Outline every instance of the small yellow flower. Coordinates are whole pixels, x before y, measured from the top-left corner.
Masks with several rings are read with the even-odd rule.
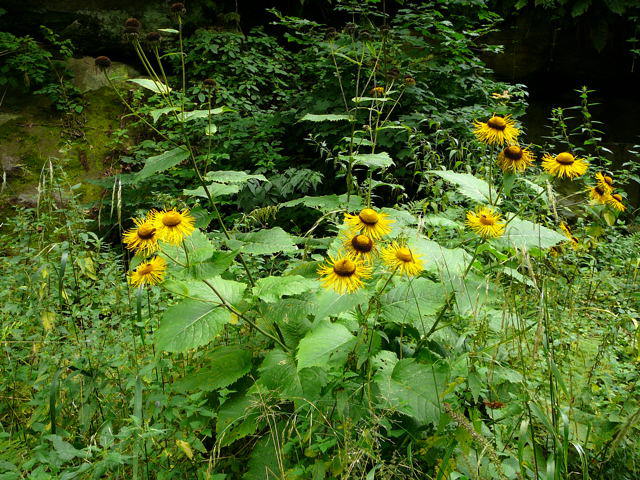
[[[534,158],[532,154],[528,149],[524,149],[516,145],[507,147],[499,153],[497,161],[501,169],[505,172],[522,172],[532,165]]]
[[[512,97],[511,96],[508,91],[509,90],[505,90],[501,93],[497,92],[493,92],[491,95],[492,98],[497,99],[504,99],[508,100]]]
[[[381,255],[384,262],[389,268],[395,271],[396,270],[401,274],[408,276],[415,276],[424,270],[423,263],[420,255],[413,253],[409,247],[401,245],[393,241],[390,245],[382,250]]]
[[[588,170],[588,163],[583,159],[574,157],[574,156],[566,151],[555,156],[547,154],[543,157],[542,166],[546,172],[559,178],[566,177],[572,179],[583,175]]]
[[[487,122],[474,121],[474,134],[479,141],[491,145],[496,145],[511,144],[515,142],[520,131],[515,127],[515,123],[509,116],[503,117],[493,115]]]
[[[185,209],[180,212],[174,209],[166,211],[154,211],[150,213],[154,227],[156,228],[156,233],[159,240],[165,241],[173,245],[180,245],[184,238],[192,234],[195,229],[195,219],[189,214],[189,210]]]
[[[361,258],[366,262],[371,262],[374,256],[377,252],[377,247],[374,241],[368,236],[364,234],[352,234],[348,233],[342,236],[343,246],[350,255],[357,258]]]
[[[159,257],[154,257],[147,262],[140,264],[129,276],[129,281],[133,286],[138,287],[146,285],[155,285],[163,281],[167,266],[165,260]]]
[[[382,96],[384,95],[385,91],[384,87],[380,86],[376,87],[375,87],[370,90],[370,94],[377,97]]]
[[[610,196],[610,193],[599,184],[593,187],[589,187],[587,190],[589,193],[591,200],[595,203],[603,204],[607,204]]]
[[[123,236],[123,243],[125,243],[127,249],[132,250],[145,256],[155,253],[159,248],[156,228],[149,217],[140,219],[138,218],[133,219],[135,227],[128,230]]]
[[[571,244],[574,249],[578,248],[579,242],[579,240],[575,237],[567,224],[561,221],[560,225],[560,229],[561,229],[563,234],[570,240]]]
[[[365,264],[362,259],[352,257],[348,255],[340,255],[336,258],[329,256],[328,262],[317,270],[318,274],[324,278],[321,279],[323,288],[332,289],[339,294],[351,293],[361,288],[364,284],[362,279],[371,277],[371,267]]]
[[[374,210],[370,208],[365,208],[357,215],[345,214],[345,222],[353,232],[362,233],[368,236],[372,239],[377,240],[391,232],[390,224],[394,222],[388,219],[388,215]]]
[[[626,206],[624,205],[622,196],[618,194],[613,194],[609,196],[607,204],[611,206],[617,210],[622,212],[626,210]]]
[[[490,208],[484,207],[475,212],[470,211],[467,214],[466,224],[476,233],[483,238],[496,238],[503,235],[506,227],[505,223],[501,221],[501,215]]]
[[[608,193],[612,193],[613,189],[613,180],[611,176],[605,175],[599,172],[595,176],[597,184],[601,189]]]

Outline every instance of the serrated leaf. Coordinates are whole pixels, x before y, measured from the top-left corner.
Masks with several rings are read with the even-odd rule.
[[[464,173],[459,173],[447,170],[432,170],[428,172],[439,176],[448,182],[455,184],[459,192],[463,195],[474,201],[481,203],[490,203],[495,202],[497,195],[495,189],[491,188],[487,182],[470,174]]]
[[[236,184],[228,184],[212,182],[207,185],[207,189],[209,193],[213,198],[236,194],[240,191],[240,186]],[[193,190],[188,189],[184,189],[182,194],[197,197],[208,198],[205,188],[201,186]]]
[[[440,245],[436,242],[423,237],[411,239],[410,245],[417,253],[422,255],[426,271],[443,274],[444,273],[459,273],[464,271],[471,260],[471,255],[462,248],[449,249]]]
[[[168,169],[177,165],[188,158],[190,154],[186,147],[180,146],[156,156],[150,157],[146,160],[143,169],[136,174],[135,181],[139,181],[149,177],[157,173]]]
[[[232,183],[242,184],[245,183],[252,179],[255,179],[261,181],[267,181],[266,177],[261,174],[248,174],[242,171],[234,171],[230,170],[226,171],[211,171],[206,174],[206,179],[219,183],[225,184]]]
[[[182,392],[199,390],[204,391],[211,391],[226,387],[248,373],[251,368],[251,352],[238,346],[223,346],[215,349],[205,358],[205,366],[196,372],[176,381],[175,388]]]
[[[185,243],[189,252],[189,260],[192,264],[204,261],[210,258],[214,251],[214,247],[204,233],[199,230],[195,230],[190,236],[185,238]],[[186,256],[182,245],[177,246],[168,244],[163,244],[162,250],[159,252],[159,256],[163,256],[163,253],[167,253],[164,257],[168,263],[173,263],[172,258],[183,264],[186,264]]]
[[[380,153],[370,154],[361,154],[353,155],[352,158],[355,165],[362,165],[374,169],[385,169],[395,164],[387,152],[380,152]]]
[[[241,438],[254,433],[257,428],[259,412],[255,411],[252,407],[255,401],[253,397],[249,395],[241,394],[228,399],[219,409],[216,425],[216,432],[220,446],[226,446]]]
[[[179,122],[186,122],[194,120],[203,118],[207,118],[212,115],[218,115],[227,112],[235,111],[227,106],[223,106],[214,109],[208,110],[195,110],[181,113],[178,117]]]
[[[317,366],[323,368],[327,368],[331,365],[339,365],[345,362],[350,349],[354,346],[355,338],[347,328],[341,324],[324,321],[307,333],[303,339],[299,343],[297,356],[298,364],[298,372],[304,368]]]
[[[392,289],[380,299],[381,307],[381,317],[388,322],[403,324],[410,324],[423,333],[429,330],[432,323],[431,319],[442,307],[446,300],[447,293],[443,285],[424,278],[418,278],[411,282],[403,282]]]
[[[184,300],[166,310],[162,317],[159,329],[155,332],[155,342],[158,349],[171,352],[184,352],[209,343],[221,332],[225,324],[231,320],[231,316],[228,310],[218,304],[192,300]]]
[[[504,236],[499,239],[499,243],[518,248],[528,248],[537,247],[543,249],[549,248],[568,239],[564,235],[541,225],[530,222],[516,217],[510,220],[507,226]]]
[[[301,397],[303,391],[303,387],[300,379],[295,361],[290,355],[279,349],[273,349],[266,354],[260,369],[260,377],[259,381],[266,386],[269,390],[278,391],[283,398]]]
[[[417,363],[414,359],[403,359],[394,364],[393,370],[382,369],[378,371],[374,377],[378,390],[378,405],[383,408],[390,408],[413,418],[421,424],[437,424],[440,418],[442,397],[440,398],[446,388],[449,377],[449,367],[444,363],[438,363],[429,365]]]
[[[297,295],[318,287],[318,280],[306,278],[298,275],[292,275],[290,276],[272,276],[259,279],[253,289],[253,294],[264,301],[273,303],[284,296],[288,296]]]
[[[368,297],[363,291],[359,291],[349,294],[340,295],[333,291],[323,289],[314,299],[315,306],[314,311],[315,317],[317,321],[355,309],[358,305],[362,305],[368,301]]]
[[[189,278],[185,280],[175,279],[168,279],[163,283],[163,287],[174,294],[193,299],[200,300],[217,304],[222,304],[221,300],[211,287],[214,287],[218,293],[222,296],[225,302],[232,305],[237,303],[242,299],[243,293],[247,286],[243,283],[225,279],[218,276],[214,276],[203,281],[195,280]]]
[[[274,435],[265,435],[255,445],[248,463],[248,468],[242,477],[242,480],[278,480],[286,477],[286,473],[282,471],[282,465],[279,461],[278,455],[279,451],[274,447]]]
[[[299,120],[302,121],[321,122],[328,121],[332,122],[339,121],[353,121],[354,119],[351,115],[337,114],[306,114]]]
[[[168,86],[161,82],[143,78],[137,79],[129,79],[128,81],[134,83],[152,91],[155,93],[164,94],[170,93],[172,89]]]
[[[161,116],[169,113],[173,111],[179,111],[180,108],[176,106],[169,106],[171,107],[166,107],[152,110],[149,113],[152,117],[154,123],[156,123]]]
[[[347,199],[346,194],[338,196],[334,194],[335,195],[313,196],[308,196],[282,203],[281,206],[286,207],[292,207],[302,205],[319,210],[323,212],[327,212],[344,208],[348,210],[358,210],[363,207],[362,198],[351,194],[348,205],[346,205]]]
[[[296,237],[289,234],[279,227],[275,227],[271,229],[265,229],[249,233],[240,233],[236,234],[236,239],[242,242],[242,251],[249,254],[262,255],[273,254],[279,252],[293,252],[298,250]],[[231,242],[232,248],[236,248],[235,243]]]

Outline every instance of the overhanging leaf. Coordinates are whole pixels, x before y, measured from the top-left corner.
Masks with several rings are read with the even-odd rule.
[[[324,321],[307,333],[303,339],[299,342],[297,357],[299,371],[305,368],[317,366],[324,368],[334,365],[341,365],[345,360],[350,350],[355,342],[355,338],[347,328],[341,324]]]
[[[495,189],[491,188],[487,182],[470,174],[464,173],[459,173],[448,170],[432,170],[428,172],[439,176],[448,182],[455,184],[459,192],[463,195],[474,201],[481,203],[490,203],[495,202],[497,195]]]
[[[318,286],[318,280],[306,278],[298,275],[291,275],[289,276],[272,276],[259,279],[256,284],[253,290],[253,294],[264,301],[273,303],[284,296],[296,295],[315,288]]]
[[[341,121],[353,121],[354,119],[351,115],[337,114],[313,114],[307,113],[299,120],[302,121],[321,122],[328,121],[332,122]]]
[[[249,254],[262,255],[273,254],[279,252],[293,252],[298,250],[296,243],[296,238],[289,234],[279,227],[269,229],[265,229],[249,233],[240,233],[236,234],[236,239],[240,241],[238,247],[242,246],[242,251]],[[236,242],[230,242],[232,248],[236,248]]]
[[[358,154],[351,157],[353,159],[354,165],[362,165],[368,167],[372,169],[385,169],[395,164],[387,152],[381,152],[380,153],[370,154]]]
[[[515,217],[509,221],[504,235],[498,242],[517,248],[528,248],[537,247],[543,249],[549,248],[568,239],[560,233],[538,224]]]
[[[149,177],[157,173],[168,169],[177,165],[188,158],[190,154],[186,147],[180,146],[156,156],[150,157],[146,160],[145,165],[141,171],[136,174],[135,181],[139,181]]]
[[[205,361],[205,366],[198,371],[178,380],[175,386],[178,391],[192,391],[196,390],[211,391],[226,387],[248,373],[251,367],[251,352],[238,346],[223,346],[215,349],[208,355]]]
[[[165,94],[171,92],[171,88],[165,84],[161,82],[143,78],[137,79],[129,79],[128,81],[135,83],[141,86],[154,92],[154,93]]]

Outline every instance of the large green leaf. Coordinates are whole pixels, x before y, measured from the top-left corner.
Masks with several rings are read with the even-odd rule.
[[[187,279],[183,280],[177,279],[169,279],[163,283],[163,287],[175,294],[192,299],[196,299],[219,304],[223,303],[211,287],[213,287],[223,298],[226,303],[230,304],[234,304],[240,301],[247,285],[243,283],[225,279],[218,276],[214,276],[206,279],[200,280]]]
[[[343,114],[313,114],[307,113],[299,120],[302,121],[321,122],[328,121],[332,122],[339,121],[351,121],[355,119],[352,116]]]
[[[208,200],[207,192],[213,197],[213,198],[236,194],[240,191],[240,186],[236,184],[226,184],[214,182],[207,184],[207,191],[206,192],[204,186],[200,186],[194,189],[184,189],[182,194],[196,197],[207,198]]]
[[[515,217],[509,221],[505,234],[500,240],[501,243],[514,247],[521,248],[529,248],[536,247],[545,249],[567,240],[565,236],[560,233],[538,224]]]
[[[179,391],[192,391],[196,390],[211,391],[226,387],[248,373],[251,367],[251,352],[235,345],[218,347],[208,354],[205,361],[205,366],[196,372],[180,379],[176,383],[175,388]]]
[[[262,255],[266,255],[281,252],[293,252],[298,250],[296,245],[297,239],[279,227],[269,229],[265,229],[249,233],[240,233],[236,234],[237,241],[230,241],[229,243],[232,248],[242,248],[242,251],[249,254]]]
[[[495,189],[491,188],[487,182],[470,174],[464,173],[459,173],[448,170],[433,170],[428,172],[439,176],[446,181],[456,185],[460,193],[472,200],[481,203],[495,203],[497,196]]]
[[[262,278],[257,281],[253,291],[254,295],[267,302],[274,302],[286,295],[288,296],[300,294],[307,291],[315,288],[319,285],[317,279],[311,279],[296,275],[288,276],[273,276]]]
[[[145,165],[141,171],[136,174],[135,181],[139,181],[149,177],[157,173],[168,169],[177,165],[188,158],[190,154],[186,147],[180,146],[156,156],[151,157],[146,160]]]
[[[219,183],[245,183],[250,180],[254,179],[262,181],[267,181],[266,177],[261,174],[248,174],[242,171],[233,171],[231,170],[227,171],[221,170],[223,171],[211,171],[206,174],[206,179]]]
[[[286,298],[274,303],[260,305],[260,312],[262,317],[275,321],[279,327],[283,335],[286,345],[292,348],[297,347],[299,341],[312,326],[309,318],[312,314],[314,309],[314,304],[305,300],[294,298]]]
[[[299,343],[297,356],[298,364],[298,370],[305,368],[317,366],[324,368],[334,365],[339,365],[345,362],[350,349],[354,346],[355,338],[347,328],[340,324],[327,321],[323,321],[313,329],[309,331]]]
[[[433,282],[425,278],[418,278],[410,282],[403,282],[391,290],[380,299],[382,309],[381,314],[382,318],[389,322],[414,325],[422,333],[428,330],[432,322],[428,317],[431,317],[441,309],[446,300],[446,290],[442,284]]]
[[[263,362],[260,368],[260,382],[264,384],[268,389],[277,391],[285,398],[298,397],[302,395],[303,389],[294,358],[290,355],[279,349],[272,349],[266,354]]]
[[[367,295],[363,291],[359,291],[349,294],[340,295],[333,291],[324,289],[316,295],[314,301],[314,311],[316,322],[328,317],[335,316],[354,309],[359,305],[366,303],[368,299]]]
[[[418,363],[413,359],[403,359],[396,362],[392,370],[390,366],[379,370],[374,377],[378,390],[378,405],[383,408],[392,409],[411,417],[421,424],[437,424],[440,417],[442,396],[449,379],[449,368],[445,363],[425,364]]]
[[[281,206],[286,207],[292,207],[302,205],[325,212],[337,210],[344,208],[348,210],[360,210],[363,206],[362,199],[356,195],[351,195],[347,206],[347,195],[345,194],[339,196],[334,194],[333,195],[315,196],[308,196],[282,203]]]
[[[219,409],[216,425],[216,433],[220,446],[226,446],[241,438],[254,433],[258,426],[258,422],[259,412],[252,408],[255,402],[254,396],[244,394],[239,394],[227,400]]]
[[[162,317],[160,326],[155,335],[155,342],[158,349],[173,352],[184,352],[209,343],[221,332],[225,324],[229,322],[231,318],[229,311],[218,304],[192,300],[185,300],[166,310]]]
[[[152,91],[155,93],[161,93],[166,94],[170,92],[171,88],[167,85],[161,82],[149,79],[143,78],[139,78],[137,79],[129,79],[129,81]]]
[[[387,152],[380,152],[382,153],[368,154],[356,154],[351,157],[345,156],[346,159],[352,158],[354,165],[362,165],[368,167],[372,169],[385,169],[395,164]]]
[[[456,273],[463,272],[471,260],[471,255],[461,248],[450,249],[442,246],[436,242],[421,236],[410,240],[410,246],[415,249],[416,253],[422,255],[422,259],[426,270],[431,272],[443,274],[448,273]]]

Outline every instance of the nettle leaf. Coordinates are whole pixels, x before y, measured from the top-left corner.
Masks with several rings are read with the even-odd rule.
[[[567,240],[564,235],[541,225],[516,217],[509,220],[504,236],[499,239],[499,242],[517,248],[530,248],[535,247],[545,249]]]
[[[223,328],[231,319],[230,311],[216,303],[212,303],[195,300],[184,300],[166,310],[162,317],[160,326],[155,335],[155,346],[160,350],[172,352],[184,352],[208,344],[221,332]]]
[[[264,301],[273,303],[277,301],[285,295],[290,296],[300,294],[312,289],[316,289],[319,285],[317,279],[309,279],[295,274],[290,276],[272,276],[259,279],[256,284],[253,290],[253,294]]]
[[[236,233],[236,241],[230,241],[229,243],[232,248],[242,248],[242,251],[249,254],[262,255],[267,255],[279,252],[290,253],[298,250],[297,244],[297,238],[289,234],[279,227],[275,227],[271,229],[265,229],[249,233]]]
[[[345,362],[349,352],[355,343],[356,337],[344,326],[338,323],[332,323],[328,321],[323,321],[313,329],[309,331],[299,343],[297,357],[299,371],[305,368],[317,366],[324,368],[331,366],[339,366]]]
[[[176,383],[175,388],[179,391],[185,392],[198,390],[205,391],[211,391],[226,387],[248,373],[251,368],[251,361],[252,357],[251,352],[236,345],[237,346],[223,346],[215,349],[205,358],[205,366],[194,373],[180,379]]]
[[[427,317],[433,317],[442,307],[446,300],[446,290],[443,285],[424,278],[418,278],[411,282],[404,282],[392,289],[380,299],[382,309],[381,314],[382,318],[388,322],[413,325],[421,332],[427,332],[431,325],[431,321]]]
[[[254,433],[258,426],[258,417],[260,413],[251,407],[256,403],[252,395],[240,394],[229,399],[222,405],[218,411],[216,426],[216,434],[221,447],[229,445],[235,441],[246,436]]]
[[[395,164],[387,152],[381,152],[380,153],[370,154],[357,154],[350,157],[353,159],[354,165],[362,165],[368,167],[372,169],[385,169]]]
[[[418,363],[413,359],[403,359],[396,362],[392,370],[388,368],[380,369],[374,377],[378,390],[378,405],[382,408],[392,409],[411,417],[421,424],[437,424],[440,419],[442,395],[449,380],[449,368],[447,364],[440,362],[433,364],[424,364]]]
[[[253,179],[261,181],[267,181],[267,178],[261,174],[248,174],[242,171],[234,171],[230,170],[228,171],[211,171],[206,174],[207,179],[218,183],[225,184],[231,183],[232,184],[243,184]]]
[[[355,119],[352,116],[343,114],[312,114],[308,113],[303,116],[300,120],[301,121],[322,122],[327,121],[331,122],[342,121],[352,121]]]
[[[137,173],[135,177],[136,182],[149,177],[159,172],[166,170],[179,164],[188,158],[190,154],[188,150],[185,146],[180,146],[156,156],[150,157],[146,160],[145,165],[142,170]]]
[[[129,79],[128,81],[134,83],[152,91],[159,94],[166,94],[171,92],[171,88],[165,84],[161,82],[143,78],[137,79]]]
[[[303,205],[307,207],[317,209],[323,212],[328,212],[345,208],[349,210],[360,210],[363,206],[362,199],[356,195],[351,195],[347,206],[347,195],[345,194],[339,196],[334,194],[335,195],[313,196],[308,196],[282,203],[281,207],[292,207],[300,205]]]
[[[427,173],[432,173],[439,176],[448,182],[455,184],[459,192],[463,195],[474,201],[481,203],[490,203],[497,198],[497,192],[485,181],[467,173],[459,173],[447,170],[432,170]]]

